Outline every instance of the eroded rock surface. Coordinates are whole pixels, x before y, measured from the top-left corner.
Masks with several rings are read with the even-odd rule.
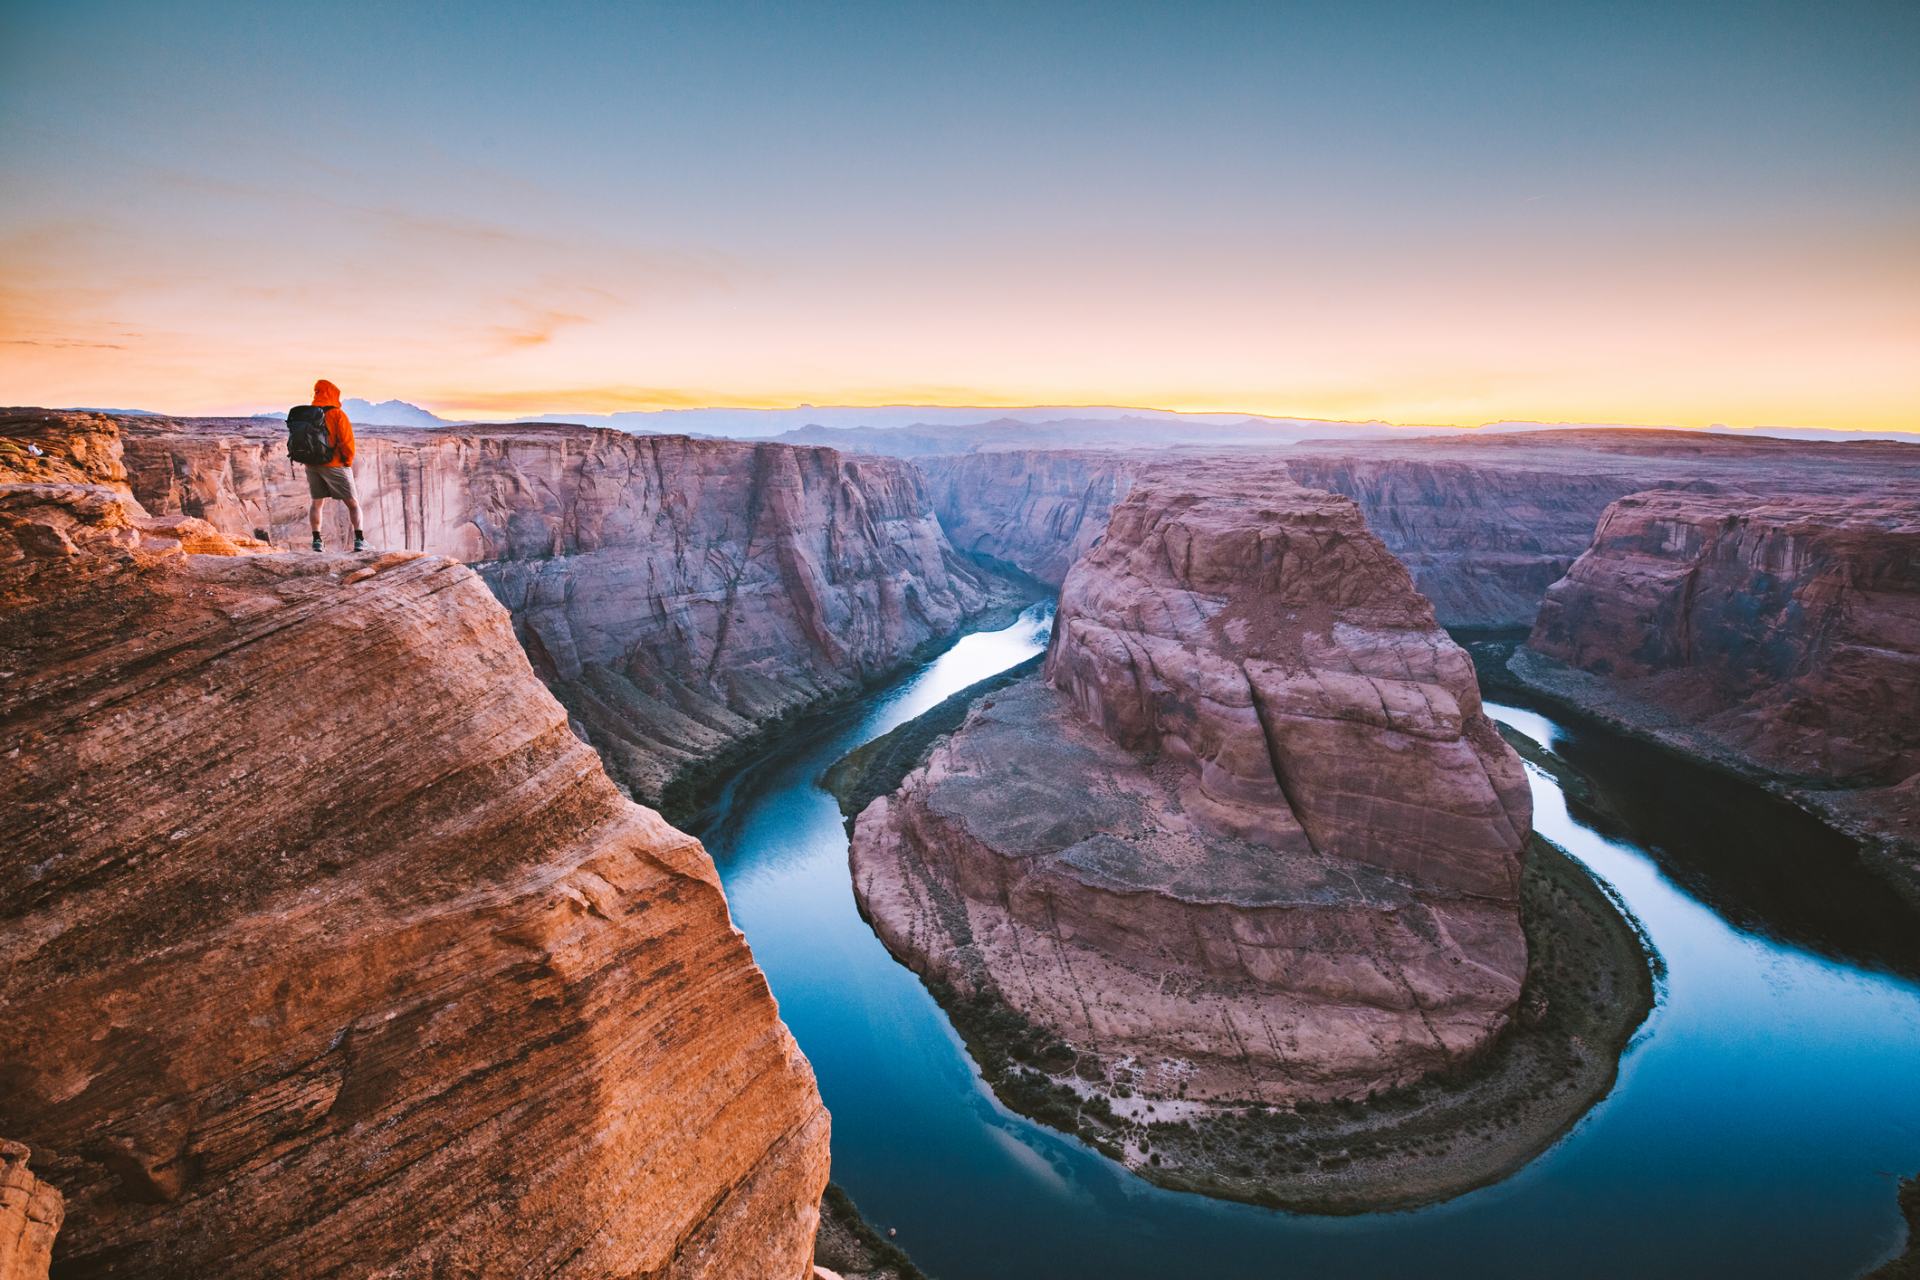
[[[1146,470],[1116,510],[1104,541],[1077,564],[1066,581],[1045,674],[985,699],[894,796],[875,801],[858,819],[852,852],[856,889],[878,932],[911,965],[966,994],[989,989],[1025,1017],[1102,1060],[1115,1080],[1146,1096],[1267,1101],[1365,1095],[1475,1054],[1508,1022],[1527,963],[1517,908],[1520,854],[1531,825],[1523,767],[1482,712],[1472,667],[1350,501],[1293,485],[1278,468],[1197,479],[1187,466]]]
[[[1515,670],[1528,680],[1695,754],[1730,762],[1779,780],[1845,823],[1920,849],[1920,519],[1920,493],[1869,498],[1645,493],[1622,498],[1605,512],[1590,548],[1549,592]]]
[[[939,527],[919,472],[896,458],[846,458],[832,450],[548,425],[430,430],[370,428],[360,433],[357,471],[371,546],[435,552],[471,563],[508,610],[537,670],[614,773],[637,796],[655,804],[700,765],[798,710],[881,677],[997,599],[998,586],[955,553]],[[224,531],[306,545],[305,481],[285,457],[283,430],[251,421],[124,420],[132,488],[149,510],[200,516]],[[343,515],[330,503],[332,545],[344,545]]]
[[[56,1262],[61,1276],[804,1276],[828,1162],[827,1116],[698,842],[621,796],[530,668],[504,611],[465,565],[417,552],[325,556],[275,553],[190,517],[151,518],[127,492],[110,421],[83,414],[0,422],[0,725],[10,785],[0,809],[0,1133],[31,1143],[39,1175],[67,1197]]]
[[[35,1175],[28,1166],[31,1150],[18,1143],[0,1139],[0,1280],[45,1280],[49,1273],[53,1244],[64,1218],[64,1202],[58,1191]]]

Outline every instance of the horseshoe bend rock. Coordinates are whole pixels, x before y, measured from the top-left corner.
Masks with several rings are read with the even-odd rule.
[[[893,796],[877,800],[858,818],[852,858],[857,894],[884,940],[918,970],[967,994],[990,991],[1029,1020],[1125,1072],[1142,1095],[1274,1101],[1363,1095],[1473,1055],[1506,1024],[1519,996],[1527,955],[1517,907],[1520,855],[1532,818],[1524,770],[1482,710],[1469,658],[1436,626],[1431,608],[1346,499],[1293,485],[1276,467],[1235,479],[1168,468],[1146,471],[1065,583],[1045,673],[985,699]]]
[[[803,1276],[828,1163],[828,1123],[812,1077],[730,917],[711,863],[698,842],[621,796],[528,665],[503,610],[466,566],[429,554],[281,555],[190,518],[153,519],[128,495],[111,422],[71,414],[0,428],[0,705],[8,788],[0,809],[0,1133],[32,1146],[35,1172],[67,1201],[54,1264],[60,1276]]]

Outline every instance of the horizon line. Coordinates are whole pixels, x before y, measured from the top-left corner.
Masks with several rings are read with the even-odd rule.
[[[1920,421],[1911,426],[1839,426],[1787,423],[1709,423],[1642,422],[1600,418],[1502,417],[1473,422],[1399,421],[1378,417],[1343,418],[1269,410],[1183,408],[1101,401],[990,403],[894,400],[741,404],[715,403],[628,408],[550,408],[518,413],[481,412],[461,414],[433,407],[434,398],[416,400],[390,395],[379,401],[348,394],[369,404],[398,402],[452,423],[514,423],[576,414],[589,417],[647,416],[715,412],[756,413],[791,413],[804,411],[929,410],[944,412],[976,410],[988,415],[1040,411],[1103,411],[1282,422],[1323,423],[1337,427],[1380,427],[1398,430],[1473,431],[1504,425],[1527,425],[1545,428],[1578,428],[1685,431],[1807,431],[1840,433],[1920,435]],[[278,410],[263,409],[199,412],[64,405],[70,411],[152,413],[170,417],[255,417]],[[876,430],[900,430],[906,427],[880,427]],[[967,426],[976,423],[924,425]]]

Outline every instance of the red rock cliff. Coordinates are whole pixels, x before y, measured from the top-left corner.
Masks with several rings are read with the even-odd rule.
[[[1129,751],[1169,758],[1192,771],[1188,800],[1211,824],[1283,848],[1301,848],[1372,865],[1422,887],[1511,898],[1517,887],[1517,855],[1530,827],[1530,797],[1519,762],[1483,713],[1470,658],[1442,632],[1403,567],[1367,529],[1352,501],[1295,486],[1280,473],[1195,476],[1170,468],[1149,474],[1153,487],[1117,507],[1105,541],[1079,562],[1062,592],[1046,674],[1088,720]]]
[[[1278,467],[1223,474],[1171,467],[1143,471],[1098,545],[1067,576],[1045,675],[984,701],[893,797],[875,801],[857,820],[853,856],[856,891],[884,939],[912,965],[964,990],[988,989],[1074,1046],[1138,1072],[1137,1093],[1198,1099],[1357,1096],[1471,1055],[1503,1027],[1518,997],[1527,954],[1518,914],[1519,855],[1530,826],[1530,795],[1520,763],[1482,712],[1471,665],[1348,500],[1294,486]]]
[[[510,426],[428,431],[372,427],[361,433],[357,472],[370,542],[378,548],[428,550],[472,563],[508,609],[535,665],[622,782],[641,798],[657,803],[677,777],[780,717],[884,674],[926,643],[948,636],[988,601],[993,588],[951,550],[915,469],[897,459],[844,457],[828,449],[625,433],[569,426]],[[283,430],[251,422],[126,421],[128,463],[135,493],[150,510],[198,515],[227,532],[260,534],[283,546],[305,545],[305,484],[285,458]]]
[[[1920,522],[1920,493],[1854,498],[1646,493],[1625,497],[1607,510],[1587,551],[1549,592],[1516,671],[1694,751],[1728,759],[1820,793],[1821,804],[1913,845],[1920,844]],[[1602,679],[1574,680],[1558,663]]]
[[[0,706],[10,787],[0,807],[0,1133],[31,1143],[37,1170],[68,1202],[55,1265],[62,1276],[805,1276],[827,1163],[827,1120],[812,1079],[728,913],[715,873],[700,844],[621,796],[528,666],[505,612],[463,564],[414,551],[339,557],[270,553],[191,518],[151,519],[125,491],[112,422],[90,416],[0,422]]]

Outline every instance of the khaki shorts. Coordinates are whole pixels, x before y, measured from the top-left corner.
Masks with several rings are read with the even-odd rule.
[[[305,464],[310,497],[314,499],[331,498],[347,501],[357,501],[353,475],[350,468],[338,466]]]

